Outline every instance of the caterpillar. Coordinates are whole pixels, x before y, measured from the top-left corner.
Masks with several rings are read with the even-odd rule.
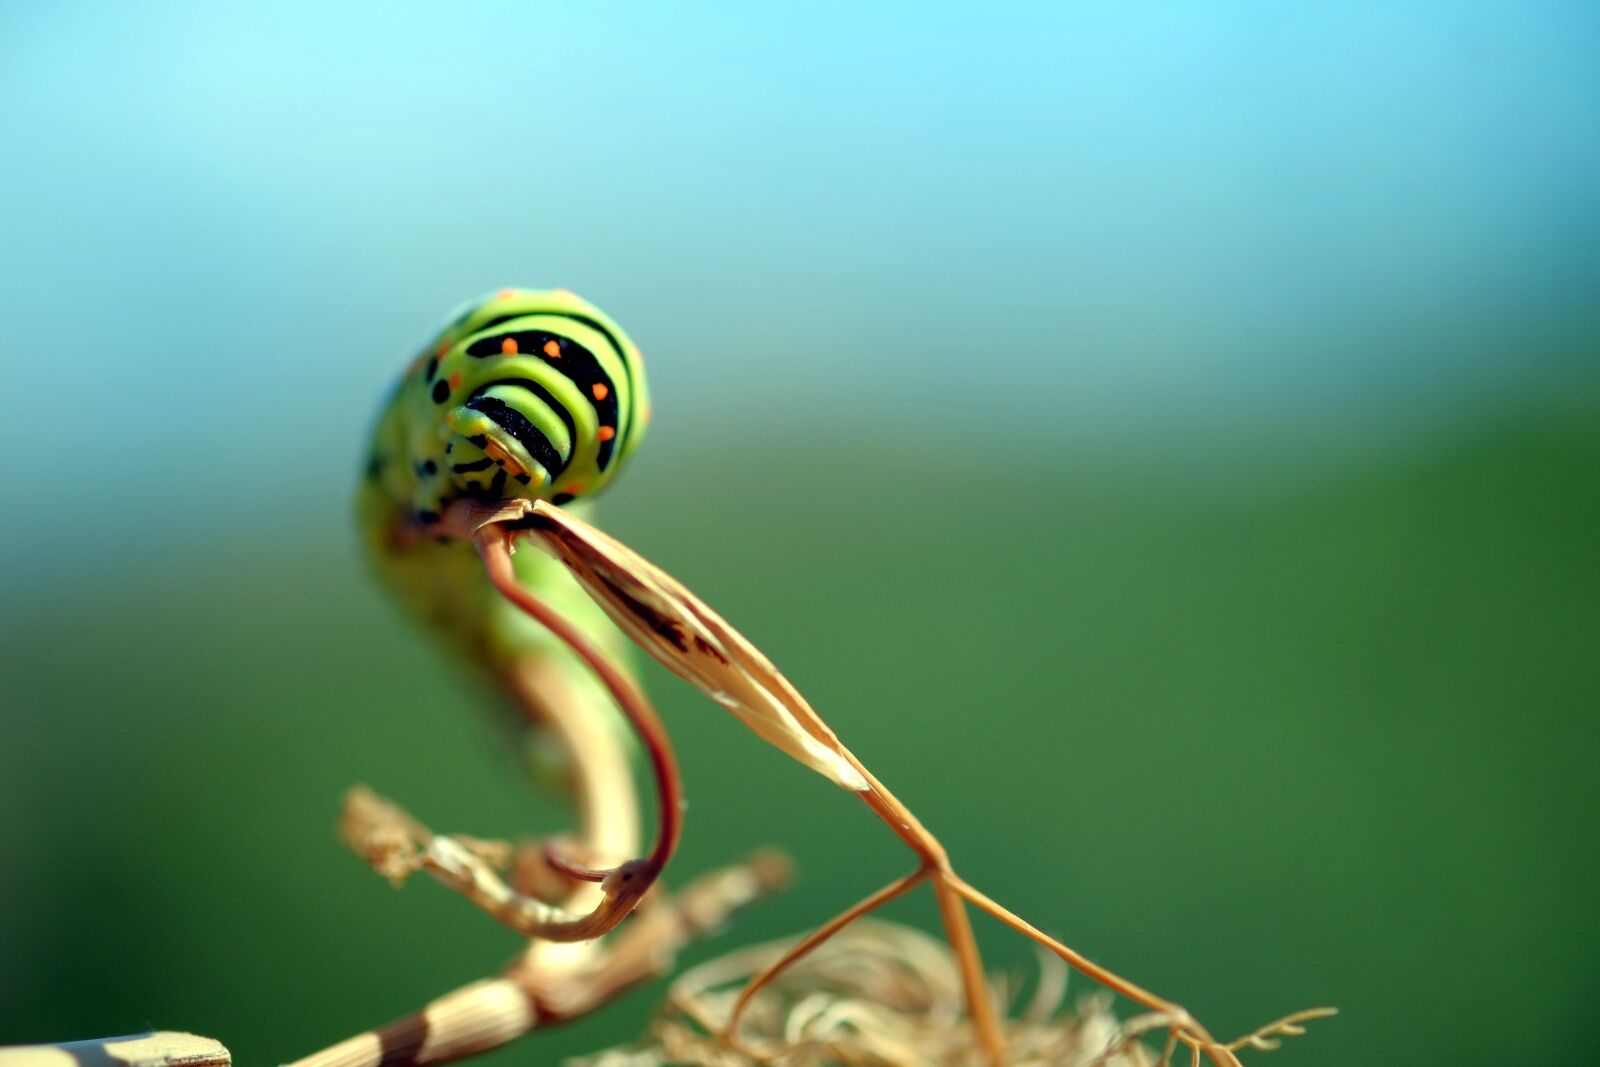
[[[437,551],[394,549],[393,531],[408,524],[429,525],[457,499],[497,500],[518,497],[588,510],[581,505],[615,480],[644,437],[651,412],[639,349],[610,316],[569,290],[506,288],[460,306],[409,365],[376,420],[357,501],[365,545],[387,587],[468,660],[495,670],[532,646],[562,658],[556,642],[494,598],[470,548],[443,537]],[[614,628],[553,561],[528,552],[517,557],[518,577],[575,617],[583,628],[612,649],[619,647]]]
[[[435,519],[454,496],[501,498],[515,495],[562,504],[597,492],[610,482],[641,441],[650,415],[641,358],[636,347],[610,317],[568,290],[505,289],[461,307],[412,364],[377,423],[366,479],[426,522]]]
[[[542,500],[579,514],[617,477],[643,438],[650,414],[640,351],[612,318],[569,290],[505,288],[458,307],[407,367],[376,418],[357,495],[358,522],[369,559],[386,590],[467,669],[501,693],[532,727],[531,762],[540,780],[570,797],[579,815],[579,838],[591,854],[628,858],[640,849],[640,815],[633,775],[637,752],[607,691],[566,641],[496,595],[472,545],[437,521],[457,501]],[[632,646],[558,561],[538,552],[521,552],[512,561],[516,580],[561,616],[583,642],[623,666]],[[577,905],[591,904],[595,894],[577,892]]]

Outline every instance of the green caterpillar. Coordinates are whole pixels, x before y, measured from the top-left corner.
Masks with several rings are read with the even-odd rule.
[[[539,291],[506,289],[464,306],[416,360],[379,421],[368,478],[429,522],[449,499],[462,495],[498,499],[516,495],[562,504],[597,491],[609,482],[642,438],[649,411],[639,351],[613,321],[597,308],[566,290]]]
[[[530,756],[541,780],[572,799],[588,845],[609,855],[628,858],[640,848],[639,812],[631,779],[636,750],[608,694],[569,646],[495,592],[471,543],[427,531],[451,502],[462,498],[546,500],[578,515],[616,477],[644,436],[650,410],[639,350],[613,320],[569,290],[504,289],[460,307],[406,371],[377,418],[356,500],[362,541],[386,589],[476,674],[503,693],[534,728]],[[570,622],[596,648],[620,663],[629,662],[634,647],[559,562],[539,551],[523,551],[513,558],[517,580]]]
[[[461,307],[406,371],[377,420],[357,501],[364,542],[385,582],[411,610],[469,659],[496,670],[526,650],[558,650],[558,643],[492,594],[471,546],[461,542],[396,544],[394,530],[435,522],[450,502],[463,497],[492,500],[520,497],[576,507],[612,482],[642,440],[650,413],[642,362],[638,349],[615,322],[593,305],[567,290],[504,289]],[[620,636],[559,565],[536,552],[517,555],[518,577],[611,648],[621,647]]]

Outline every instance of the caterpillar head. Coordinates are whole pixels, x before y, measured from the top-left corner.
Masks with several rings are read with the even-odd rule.
[[[419,500],[444,502],[457,497],[546,499],[559,504],[600,490],[612,479],[641,440],[649,412],[643,370],[638,350],[611,318],[570,291],[505,289],[462,308],[414,369],[415,387],[409,391],[417,425],[425,426],[412,447],[422,465],[432,460],[431,484],[417,486]]]

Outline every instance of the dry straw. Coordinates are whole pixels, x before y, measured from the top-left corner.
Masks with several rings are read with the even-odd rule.
[[[985,1061],[967,1016],[959,964],[946,945],[920,931],[895,923],[865,920],[825,944],[770,984],[747,1007],[737,1049],[721,1036],[743,984],[784,955],[788,941],[741,949],[687,971],[673,983],[643,1042],[570,1062],[569,1067],[925,1067],[982,1067]],[[1011,1067],[1151,1067],[1170,1060],[1173,1047],[1152,1048],[1140,1038],[1169,1029],[1174,1020],[1151,1012],[1122,1022],[1111,1011],[1112,998],[1101,990],[1082,996],[1065,1012],[1069,969],[1056,957],[1040,954],[1040,973],[1030,996],[1012,1007],[1021,983],[991,978],[987,988],[1000,1018]],[[1275,1048],[1278,1036],[1304,1032],[1299,1023],[1328,1012],[1324,1009],[1280,1021],[1231,1045],[1235,1048]]]

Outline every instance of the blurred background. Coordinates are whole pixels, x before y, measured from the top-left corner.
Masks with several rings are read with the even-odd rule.
[[[220,1036],[244,1065],[285,1062],[493,971],[517,940],[430,883],[394,893],[340,849],[331,830],[340,791],[365,780],[440,828],[503,836],[559,830],[566,816],[529,790],[479,698],[379,596],[354,548],[349,500],[368,423],[392,377],[457,302],[507,284],[572,287],[620,318],[646,351],[656,403],[653,436],[600,512],[605,526],[688,582],[753,637],[950,847],[964,873],[1020,912],[1232,1034],[1300,1007],[1333,1002],[1344,1014],[1258,1063],[1581,1062],[1600,982],[1596,768],[1600,698],[1600,14],[1588,3],[1070,6],[321,5],[9,3],[0,6],[0,353],[8,383],[0,471],[0,1042],[73,1039],[168,1026]],[[677,881],[769,841],[792,850],[804,880],[692,957],[802,930],[908,867],[893,839],[851,802],[662,671],[646,672],[679,744],[692,805]],[[494,1055],[497,1064],[549,1064],[638,1034],[659,989]],[[989,963],[1027,974],[1027,946],[983,922]],[[893,914],[932,927],[932,901],[918,895]]]

